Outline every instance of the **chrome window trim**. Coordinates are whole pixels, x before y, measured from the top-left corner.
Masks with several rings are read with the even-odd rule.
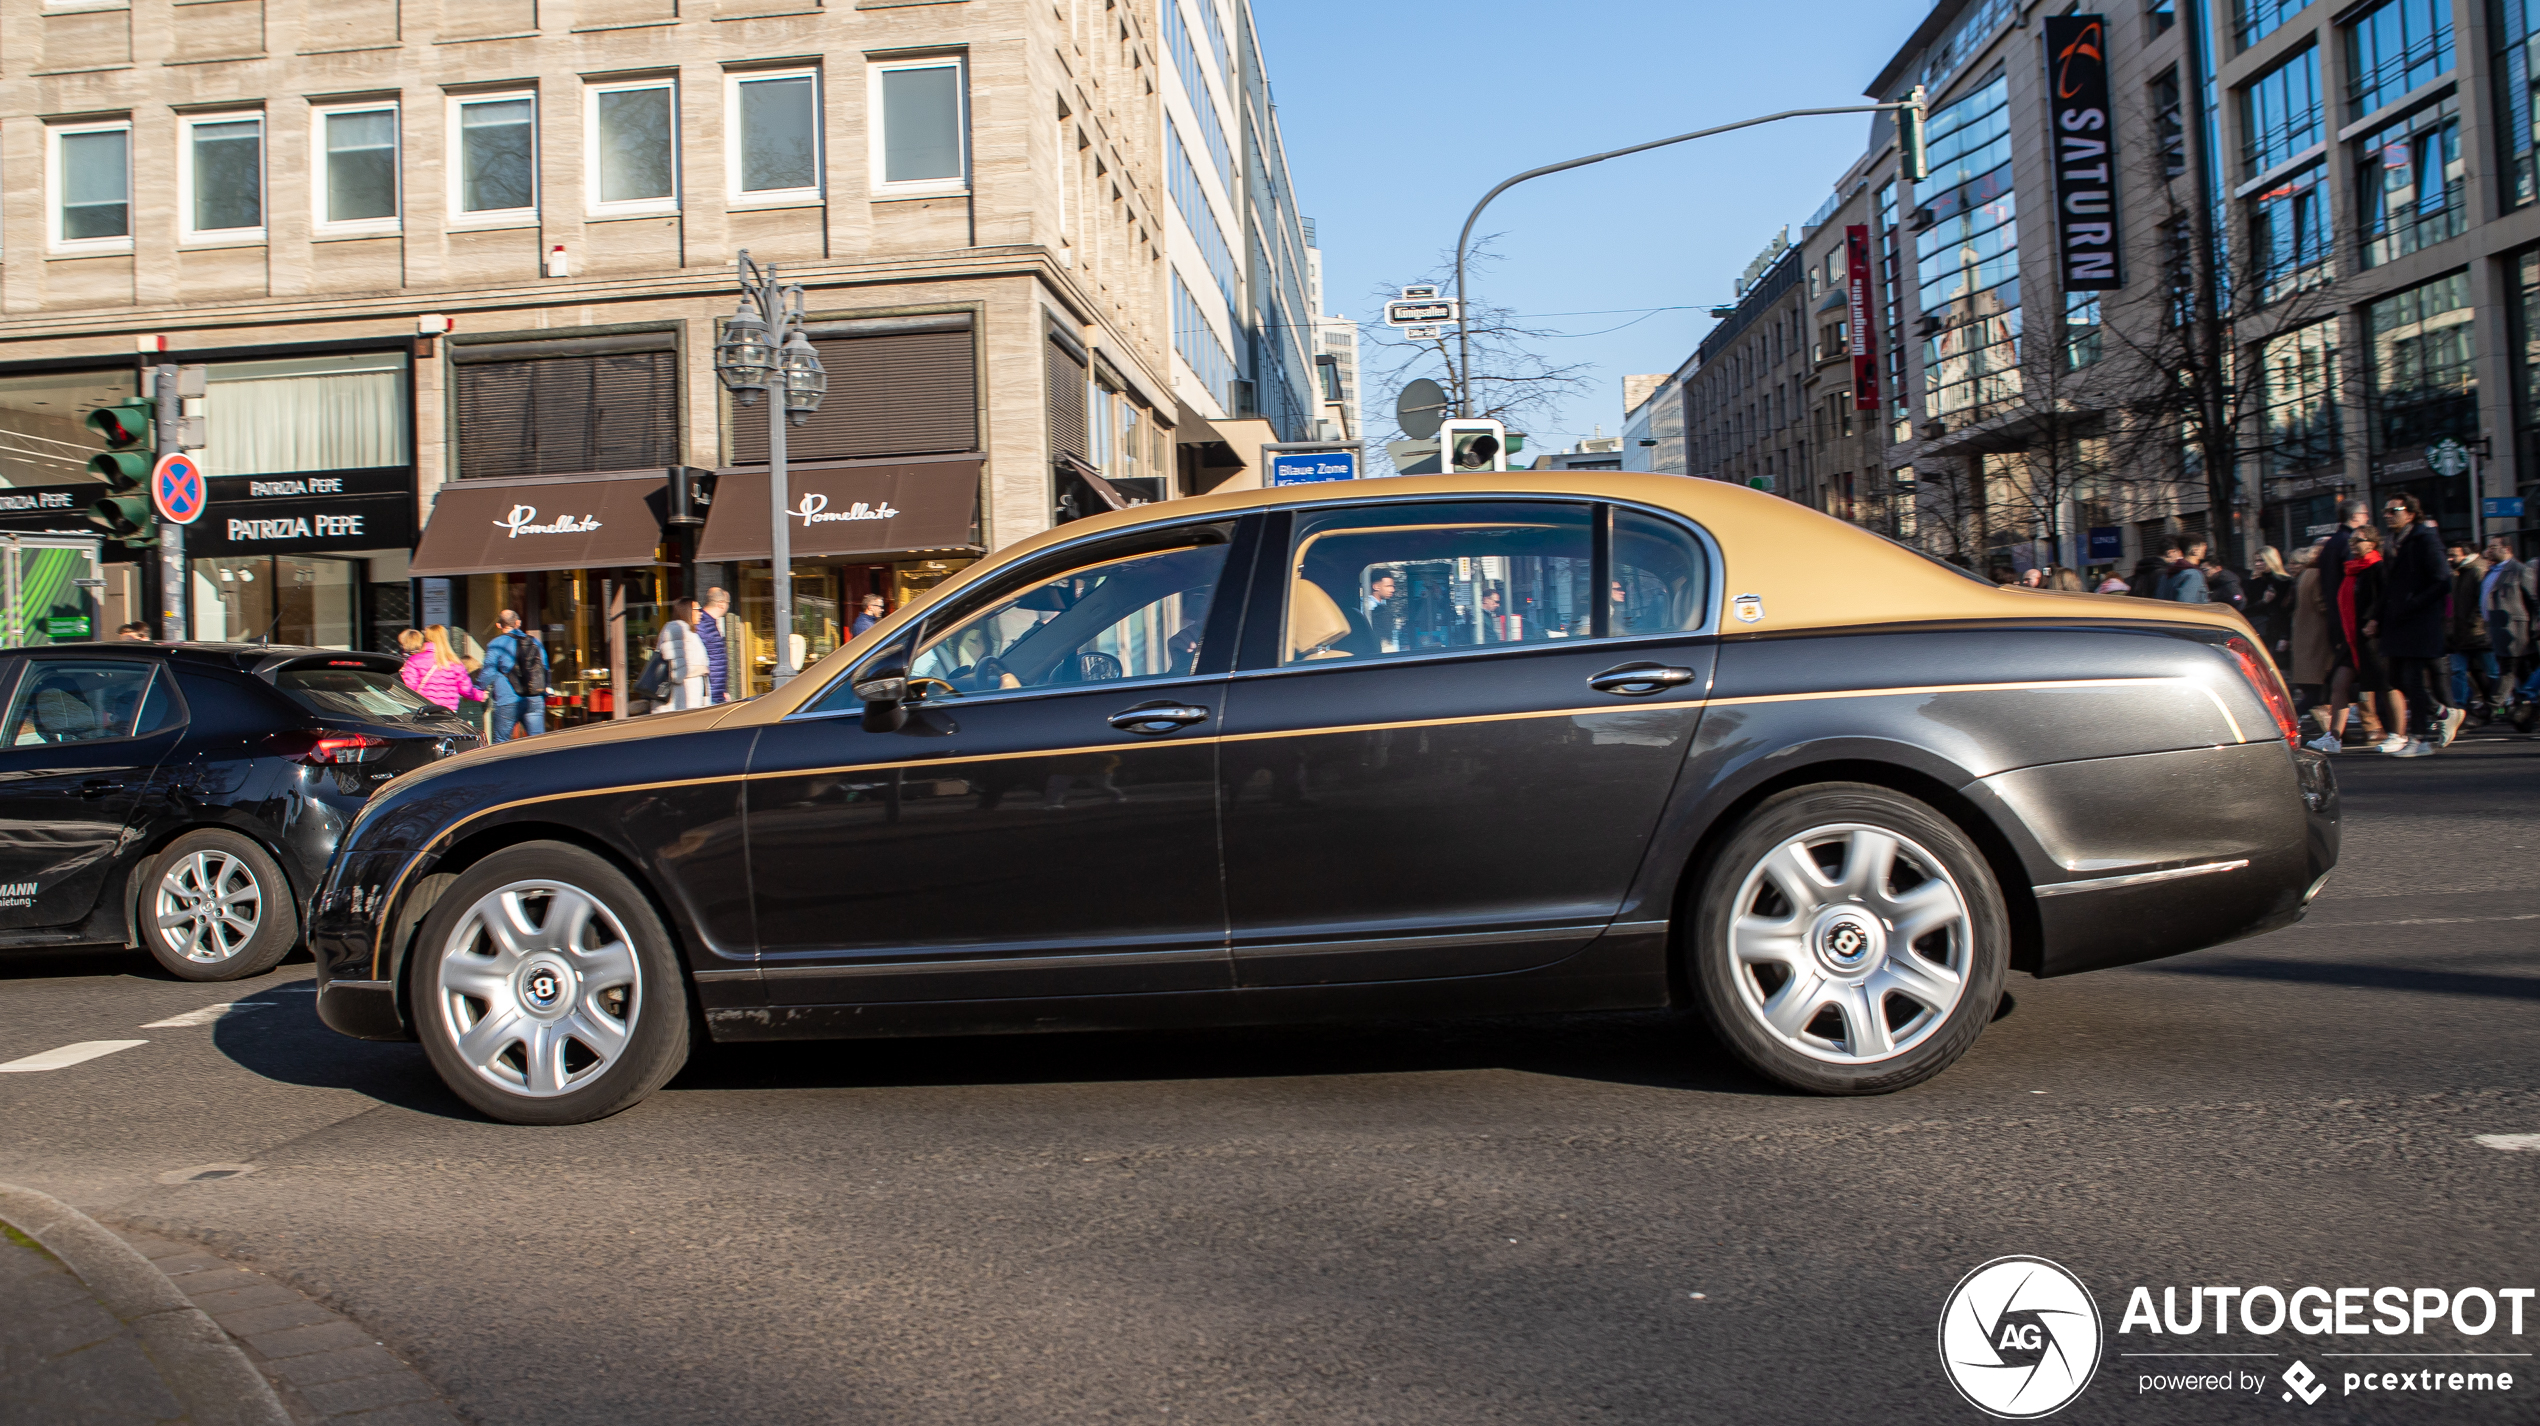
[[[868,961],[848,963],[763,965],[756,973],[763,980],[795,980],[875,977],[893,975],[990,971],[1027,971],[1200,962],[1226,962],[1227,954],[1222,945],[1203,948],[1015,956],[982,955],[953,957],[916,961]]]
[[[902,705],[912,710],[921,709],[951,710],[988,704],[1003,704],[1052,698],[1114,687],[1127,691],[1226,682],[1227,674],[1210,675],[1181,675],[1144,679],[1128,679],[994,691],[935,699],[912,700]],[[863,710],[859,707],[821,712],[799,710],[784,717],[782,723],[825,721],[841,717],[860,717]]]

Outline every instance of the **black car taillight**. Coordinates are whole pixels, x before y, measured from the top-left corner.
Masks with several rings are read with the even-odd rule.
[[[385,756],[392,745],[391,740],[367,733],[346,733],[329,730],[311,730],[277,734],[267,741],[274,752],[307,765],[328,766],[364,763]]]
[[[2235,635],[2226,639],[2225,646],[2237,661],[2244,676],[2275,718],[2281,733],[2289,743],[2299,746],[2302,741],[2298,713],[2288,692],[2273,666],[2249,639]]]

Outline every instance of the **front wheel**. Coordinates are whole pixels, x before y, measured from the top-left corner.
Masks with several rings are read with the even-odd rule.
[[[2009,923],[1991,869],[1965,833],[1926,804],[1874,784],[1827,784],[1785,791],[1761,805],[1733,832],[1707,870],[1694,911],[1691,973],[1710,1023],[1741,1060],[1773,1080],[1814,1094],[1851,1095],[1886,1093],[1927,1080],[1955,1061],[1977,1039],[1999,999],[2008,959]]]
[[[557,1125],[601,1119],[638,1103],[678,1071],[688,1054],[689,1026],[681,967],[661,922],[635,885],[606,860],[582,848],[540,841],[500,850],[462,873],[437,902],[421,929],[410,984],[421,1040],[435,1070],[454,1093],[491,1117],[517,1124]]]

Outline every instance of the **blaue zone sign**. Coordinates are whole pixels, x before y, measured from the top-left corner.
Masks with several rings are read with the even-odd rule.
[[[1274,451],[1269,455],[1268,484],[1278,486],[1357,478],[1359,453],[1351,449],[1330,449],[1315,451]]]
[[[342,550],[409,548],[415,542],[416,527],[412,475],[402,468],[209,478],[209,506],[186,535],[190,556],[278,554]]]
[[[2116,213],[2117,162],[2116,125],[2110,106],[2105,27],[2100,15],[2080,14],[2047,18],[2045,22],[2059,269],[2065,291],[2116,290],[2123,284]]]

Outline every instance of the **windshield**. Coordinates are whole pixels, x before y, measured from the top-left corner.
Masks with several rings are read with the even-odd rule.
[[[314,665],[285,668],[274,675],[275,686],[302,706],[322,715],[365,718],[406,719],[447,713],[403,684],[395,672],[367,666]]]

